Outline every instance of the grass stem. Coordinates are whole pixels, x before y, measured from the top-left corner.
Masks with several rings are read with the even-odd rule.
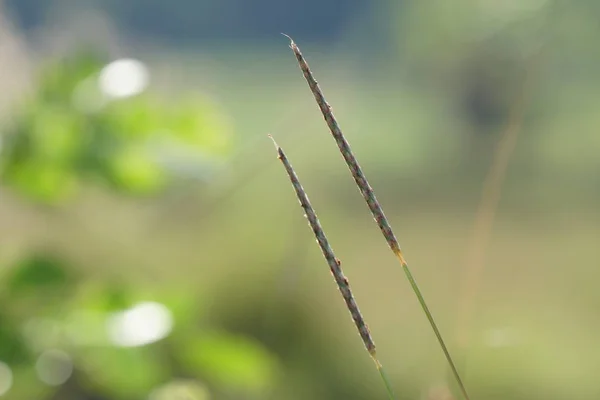
[[[386,389],[388,396],[390,400],[394,400],[395,398],[390,381],[383,367],[376,358],[374,358],[378,371]]]
[[[290,46],[296,58],[300,68],[312,92],[331,133],[334,138],[343,157],[378,226],[392,251],[398,259],[427,318],[458,384],[461,392],[465,400],[469,400],[468,394],[456,367],[434,319],[426,304],[425,300],[410,271],[399,244],[387,219],[367,179],[354,155],[337,122],[332,111],[299,48],[289,36],[284,35],[290,39]]]
[[[295,191],[298,199],[321,250],[329,266],[335,281],[349,311],[365,347],[374,361],[382,379],[389,397],[393,400],[394,398],[390,383],[385,374],[383,368],[376,355],[376,347],[366,323],[357,305],[351,290],[349,282],[343,273],[340,260],[336,257],[305,191],[300,183],[298,177],[283,150],[269,134],[275,145],[279,159],[283,164]]]

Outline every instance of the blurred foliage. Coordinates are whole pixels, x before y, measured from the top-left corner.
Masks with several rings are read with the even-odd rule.
[[[164,289],[143,289],[143,294],[129,284],[78,279],[79,275],[57,252],[32,251],[3,271],[0,305],[0,360],[12,367],[14,384],[10,391],[11,398],[50,398],[55,391],[57,398],[143,398],[152,391],[152,399],[178,398],[208,399],[208,389],[254,393],[259,396],[272,385],[276,363],[274,356],[259,343],[239,335],[197,328],[198,320],[191,317],[199,311],[198,299]],[[3,184],[33,202],[55,204],[71,200],[84,185],[98,185],[118,194],[133,196],[157,194],[174,179],[202,174],[202,170],[226,158],[232,148],[230,128],[226,118],[216,105],[201,96],[185,96],[169,101],[147,90],[125,96],[114,96],[102,88],[103,75],[110,65],[107,57],[97,52],[78,51],[43,68],[32,93],[17,110],[4,134],[1,158]],[[149,300],[162,301],[175,326],[172,336],[155,344],[114,343],[111,338],[111,324],[125,324],[137,305]],[[77,372],[68,385],[51,388],[35,377],[36,360],[49,350],[64,352],[67,362]],[[188,381],[171,381],[178,376],[195,378]]]
[[[90,51],[80,51],[45,67],[41,72],[33,93],[15,114],[13,121],[6,132],[1,157],[3,182],[33,200],[46,203],[57,203],[68,199],[77,192],[84,181],[104,184],[119,193],[134,195],[155,194],[166,186],[170,179],[182,173],[181,160],[205,160],[209,162],[225,157],[231,149],[230,133],[227,120],[214,104],[197,95],[185,96],[175,101],[165,101],[148,91],[127,96],[115,97],[103,91],[100,79],[109,58]],[[137,79],[133,76],[120,79]],[[193,164],[186,167],[200,168]]]
[[[276,362],[271,355],[262,348],[258,343],[242,336],[237,336],[223,332],[213,331],[197,333],[187,341],[182,343],[182,353],[190,356],[184,361],[193,368],[204,372],[204,375],[225,387],[235,390],[241,390],[246,393],[263,393],[270,386],[273,381]]]
[[[36,357],[45,351],[59,349],[68,355],[77,373],[75,380],[80,399],[87,399],[94,392],[112,399],[142,398],[163,383],[168,385],[157,390],[150,398],[163,399],[171,393],[186,393],[186,386],[199,400],[208,398],[206,386],[218,391],[252,393],[259,398],[273,383],[277,362],[272,354],[261,344],[243,336],[197,327],[203,321],[191,317],[191,309],[197,315],[202,306],[198,298],[164,288],[138,290],[134,287],[111,282],[84,283],[76,292],[66,282],[75,282],[73,270],[67,266],[55,255],[39,253],[10,267],[10,272],[4,281],[2,307],[0,318],[0,359],[12,366],[15,376],[11,396],[16,399],[36,391],[49,391],[30,372]],[[174,331],[169,337],[153,344],[136,346],[119,346],[111,341],[108,328],[116,315],[150,299],[172,310]],[[170,380],[176,376],[196,378],[187,383]],[[38,301],[23,303],[28,297]],[[55,292],[56,296],[49,296],[50,290]]]
[[[13,273],[7,278],[7,291],[8,295],[19,293],[19,296],[28,295],[35,295],[43,297],[50,291],[56,291],[64,294],[67,287],[67,282],[70,277],[63,268],[62,263],[58,260],[51,257],[34,254],[31,258],[22,261],[15,267]]]

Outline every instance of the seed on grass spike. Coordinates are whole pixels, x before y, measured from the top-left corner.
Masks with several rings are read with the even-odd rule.
[[[318,244],[329,266],[334,279],[351,315],[368,352],[374,357],[376,352],[375,345],[371,337],[369,330],[355,301],[348,281],[341,268],[341,262],[335,255],[323,230],[316,214],[296,174],[281,147],[280,148],[270,135],[277,150],[278,158],[283,164],[298,198],[299,202],[305,213],[305,215],[314,234]]]
[[[368,205],[389,246],[402,264],[406,264],[399,244],[378,201],[359,164],[356,159],[335,118],[332,109],[326,100],[321,90],[299,48],[296,44],[289,36],[285,35],[290,39],[290,47],[295,55],[301,70],[314,96],[324,118],[338,146],[340,151],[348,166],[356,183]]]
[[[351,290],[349,282],[343,273],[340,260],[336,257],[305,191],[302,186],[291,164],[287,158],[283,150],[275,141],[271,135],[269,135],[274,144],[278,154],[278,158],[282,163],[286,171],[294,189],[298,200],[305,213],[306,217],[324,257],[328,264],[332,275],[345,302],[365,347],[374,361],[383,381],[390,399],[394,399],[393,393],[389,382],[381,364],[377,358],[376,351],[376,347],[366,323],[357,305]]]
[[[290,46],[297,60],[299,66],[335,141],[357,185],[386,241],[399,262],[426,316],[443,352],[454,377],[465,399],[469,400],[468,394],[453,360],[431,313],[405,259],[397,239],[367,179],[354,155],[348,142],[344,136],[331,108],[327,102],[319,85],[313,75],[305,59],[296,43],[289,36]]]

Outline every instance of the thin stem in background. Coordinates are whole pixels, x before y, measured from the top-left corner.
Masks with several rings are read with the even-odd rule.
[[[392,251],[399,261],[423,310],[440,345],[454,376],[465,399],[469,400],[468,394],[456,367],[434,319],[412,274],[409,269],[399,244],[386,217],[376,197],[340,128],[334,116],[332,111],[299,48],[289,36],[284,35],[290,39],[290,47],[294,53],[299,65],[326,122],[350,171],[384,237]]]
[[[518,136],[521,130],[526,109],[531,97],[534,79],[537,75],[543,47],[539,48],[531,57],[526,68],[526,75],[519,94],[511,109],[508,122],[494,153],[492,162],[482,189],[480,201],[472,230],[470,242],[468,247],[462,285],[459,291],[460,295],[458,306],[458,321],[456,334],[459,347],[464,348],[468,347],[471,322],[475,307],[475,300],[479,292],[485,263],[485,257],[488,247],[499,202],[509,163],[517,143]]]
[[[514,151],[523,122],[527,106],[531,100],[536,81],[539,77],[540,68],[543,64],[543,56],[549,44],[553,42],[553,35],[551,30],[562,17],[564,10],[562,6],[569,3],[554,1],[548,3],[548,9],[540,36],[542,41],[529,57],[526,68],[526,75],[519,94],[510,111],[507,124],[494,154],[490,169],[485,179],[478,210],[472,230],[471,242],[468,248],[466,263],[458,306],[458,321],[456,334],[459,347],[466,348],[469,343],[469,334],[471,322],[475,309],[475,303],[479,290],[485,265],[485,258],[502,189],[510,159]]]
[[[381,364],[378,360],[376,354],[376,347],[368,328],[357,305],[351,290],[348,279],[345,277],[341,268],[341,262],[336,257],[323,230],[316,214],[293,168],[282,149],[277,144],[271,136],[268,136],[272,139],[277,151],[279,159],[283,164],[291,182],[301,206],[323,254],[329,266],[335,281],[349,311],[365,347],[374,361],[383,381],[390,399],[394,399],[393,393],[389,382]]]

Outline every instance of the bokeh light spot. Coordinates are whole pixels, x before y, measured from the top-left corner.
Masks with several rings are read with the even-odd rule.
[[[99,83],[101,91],[106,95],[113,98],[123,98],[133,96],[142,92],[147,87],[149,80],[149,73],[147,67],[140,61],[133,59],[121,59],[110,63],[103,68],[99,77]]]
[[[171,332],[173,324],[173,319],[170,310],[160,303],[150,302],[146,302],[138,304],[127,310],[113,314],[107,321],[107,326],[110,338],[113,343],[119,346],[128,347],[143,346],[155,342],[164,338]]]
[[[52,386],[57,386],[66,382],[72,374],[73,370],[73,364],[70,356],[62,351],[53,349],[43,352],[36,361],[35,368],[38,376],[41,381]]]
[[[205,386],[198,382],[193,380],[175,380],[165,384],[153,390],[149,395],[148,400],[169,400],[174,399],[197,400],[206,400],[210,398],[209,393]]]

